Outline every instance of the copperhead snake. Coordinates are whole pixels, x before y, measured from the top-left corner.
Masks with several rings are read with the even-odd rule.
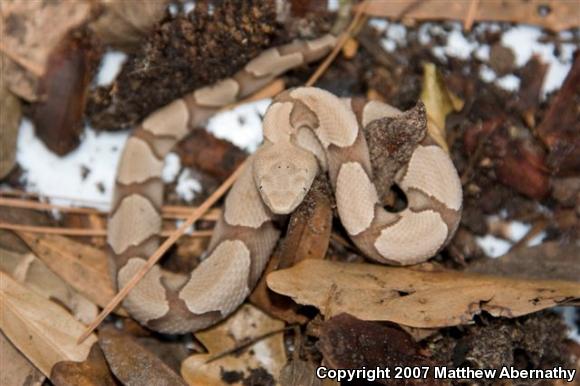
[[[273,221],[292,212],[304,198],[318,172],[327,172],[335,194],[338,214],[351,239],[366,256],[381,263],[405,265],[424,261],[436,254],[450,240],[459,222],[462,204],[462,189],[457,173],[448,155],[427,134],[414,151],[409,162],[395,174],[395,181],[407,195],[408,207],[397,214],[386,211],[380,202],[375,188],[367,143],[361,129],[376,119],[401,115],[400,111],[384,103],[341,99],[326,91],[311,87],[302,87],[283,92],[274,99],[263,119],[264,143],[251,157],[246,167],[227,195],[221,217],[215,227],[206,258],[189,275],[177,275],[155,266],[127,296],[123,306],[136,320],[150,328],[164,333],[184,333],[203,329],[225,318],[245,300],[259,279],[280,235]],[[263,52],[232,77],[195,91],[152,113],[133,131],[124,148],[118,170],[107,238],[112,257],[110,268],[120,288],[143,266],[159,244],[163,187],[161,176],[164,157],[191,129],[201,126],[220,108],[254,92],[288,69],[320,59],[330,51],[336,42],[335,36],[329,35],[311,41],[299,41]]]

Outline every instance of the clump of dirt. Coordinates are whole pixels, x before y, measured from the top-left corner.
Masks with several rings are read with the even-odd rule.
[[[491,368],[499,369],[503,366],[511,366],[521,369],[538,369],[557,366],[570,367],[568,350],[566,350],[566,327],[560,317],[552,312],[541,312],[514,319],[499,319],[483,316],[479,324],[471,326],[445,329],[441,333],[428,339],[428,346],[432,350],[434,359],[452,367]],[[486,384],[493,384],[494,380],[486,380]]]
[[[91,125],[97,129],[112,130],[128,128],[133,126],[147,114],[181,96],[198,88],[215,82],[233,74],[275,41],[277,44],[286,39],[282,33],[282,27],[276,20],[276,12],[274,0],[253,0],[245,2],[226,0],[210,8],[210,4],[206,1],[197,2],[195,9],[187,15],[178,15],[173,18],[168,15],[155,29],[144,44],[142,49],[130,57],[112,86],[97,88],[90,96],[87,113]]]

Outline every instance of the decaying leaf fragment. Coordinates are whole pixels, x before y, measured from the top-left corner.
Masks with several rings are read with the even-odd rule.
[[[0,331],[0,370],[0,385],[13,386],[39,386],[43,384],[45,377],[29,360],[13,346],[13,344]]]
[[[0,42],[0,51],[8,75],[6,80],[11,91],[29,101],[34,101],[38,99],[37,91],[38,81],[45,73],[48,59],[52,51],[70,31],[86,22],[91,16],[91,5],[89,1],[80,0],[74,1],[61,0],[45,1],[12,1],[1,2],[0,23],[0,30],[2,38]]]
[[[132,336],[122,333],[110,325],[103,328],[99,331],[99,344],[103,351],[111,369],[117,378],[126,386],[157,385],[176,385],[174,386],[186,385],[182,378],[174,372],[160,359],[140,345]]]
[[[19,236],[24,240],[33,252],[54,272],[64,280],[72,287],[101,307],[105,307],[115,294],[107,269],[107,258],[105,252],[62,236],[37,234],[25,232],[18,232]]]
[[[342,313],[324,322],[321,328],[320,339],[318,346],[324,357],[324,364],[334,369],[349,368],[390,368],[393,372],[396,366],[434,366],[435,362],[419,353],[419,347],[407,333],[397,327],[382,325],[378,323],[360,320],[350,315]],[[392,372],[390,379],[367,379],[380,384],[391,385],[445,385],[446,381],[438,381],[432,378],[420,379],[395,380]]]
[[[251,305],[243,305],[236,312],[223,322],[207,330],[197,333],[196,337],[208,350],[208,354],[194,354],[182,363],[181,374],[189,385],[202,386],[222,385],[228,380],[227,384],[242,384],[243,379],[249,377],[255,372],[261,371],[272,380],[278,379],[281,369],[286,362],[282,330],[285,323],[270,317]],[[231,352],[233,350],[244,347],[242,352]],[[249,344],[245,348],[243,344]]]
[[[104,43],[119,47],[129,47],[134,46],[144,39],[151,27],[163,17],[167,6],[168,0],[147,1],[149,0],[132,1],[101,0],[102,14],[95,22],[91,23],[91,28]]]
[[[407,268],[381,266],[372,264],[353,264],[315,260],[306,260],[291,268],[271,273],[267,279],[268,287],[276,292],[290,296],[298,303],[317,306],[327,318],[345,312],[360,319],[390,321],[406,326],[424,328],[452,326],[471,323],[473,316],[484,311],[494,316],[516,317],[558,305],[580,305],[580,282],[527,280],[470,274],[451,271],[432,271],[428,272]]]
[[[87,359],[92,344],[96,341],[96,337],[93,333],[82,344],[77,344],[77,340],[86,327],[79,322],[63,308],[55,303],[37,294],[16,281],[6,274],[0,271],[0,329],[19,350],[46,376],[50,376],[52,369],[58,362],[65,361],[81,362]]]
[[[103,354],[98,344],[94,343],[91,349],[87,360],[83,362],[66,361],[57,363],[53,368],[50,378],[53,383],[57,386],[114,386],[118,384],[113,378]]]
[[[89,323],[97,316],[98,312],[96,305],[78,293],[47,267],[44,263],[31,253],[27,254],[21,254],[0,248],[0,270],[9,274],[16,280],[26,285],[40,295],[48,299],[55,299],[69,309],[77,319],[84,323]]]
[[[464,102],[448,90],[445,85],[442,77],[434,63],[426,63],[423,67],[424,71],[422,89],[420,97],[426,108],[428,119],[427,127],[430,135],[440,146],[448,152],[448,147],[446,139],[445,120],[448,114],[454,111],[460,111],[463,107]]]

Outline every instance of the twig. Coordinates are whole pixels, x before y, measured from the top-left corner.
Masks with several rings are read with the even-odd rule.
[[[476,14],[477,10],[479,6],[479,0],[471,0],[464,22],[464,30],[466,31],[470,31],[472,27]]]
[[[108,212],[93,208],[73,207],[63,206],[30,200],[14,198],[6,198],[0,197],[0,206],[38,210],[57,210],[64,213],[68,213],[90,215],[107,215]],[[195,209],[196,207],[166,205],[162,207],[162,216],[167,219],[180,219],[185,218],[191,214]],[[219,218],[221,211],[218,209],[213,209],[202,217],[202,219],[215,221]]]
[[[103,237],[107,235],[106,229],[71,228],[63,227],[56,227],[34,226],[19,224],[0,222],[0,229],[3,229],[17,231],[22,231],[34,233],[50,234],[68,236],[80,236]],[[210,230],[205,230],[203,231],[194,231],[188,234],[192,237],[210,237],[214,231]],[[162,231],[161,236],[164,237],[169,237],[176,230],[168,230]]]
[[[216,202],[221,198],[224,193],[228,190],[238,177],[246,165],[247,160],[239,166],[237,170],[233,173],[194,211],[178,229],[173,232],[149,258],[146,263],[126,284],[109,303],[89,326],[79,338],[77,342],[82,343],[95,329],[121,302],[133,288],[158,261],[163,255],[187,230],[191,226]]]
[[[253,338],[237,346],[213,356],[206,361],[205,364],[208,364],[219,359],[231,354],[236,353],[251,346],[264,339],[266,339],[274,335],[293,329],[297,325],[290,325],[283,328],[276,330],[268,332]]]

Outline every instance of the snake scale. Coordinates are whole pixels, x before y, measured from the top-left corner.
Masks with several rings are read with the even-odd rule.
[[[339,98],[324,90],[311,87],[302,87],[285,91],[275,98],[263,118],[264,143],[249,159],[246,167],[227,195],[221,217],[215,227],[206,258],[189,275],[178,275],[155,266],[127,296],[123,306],[136,320],[150,328],[164,333],[182,333],[200,330],[217,323],[236,309],[250,293],[260,277],[280,235],[273,221],[292,212],[302,201],[318,172],[327,172],[335,195],[338,214],[351,239],[366,256],[381,263],[404,265],[425,261],[446,245],[456,230],[461,215],[462,191],[457,173],[448,155],[427,134],[414,150],[409,161],[395,174],[395,181],[407,196],[408,206],[398,214],[386,211],[381,204],[374,184],[368,146],[361,129],[378,118],[399,116],[400,111],[384,103],[373,101],[363,102]],[[118,169],[107,237],[111,258],[110,266],[117,285],[121,288],[142,266],[159,245],[163,188],[161,176],[165,155],[191,130],[202,125],[221,108],[256,91],[287,70],[322,58],[335,46],[336,37],[327,35],[316,40],[295,42],[265,51],[232,77],[193,92],[152,113],[133,131],[124,148]]]

